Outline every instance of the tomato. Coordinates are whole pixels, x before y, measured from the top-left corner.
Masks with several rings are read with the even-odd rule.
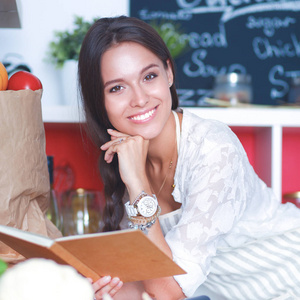
[[[8,75],[6,69],[2,63],[0,61],[0,90],[5,90],[7,89],[8,79]]]
[[[42,85],[41,82],[36,76],[29,72],[25,71],[19,71],[15,73],[9,78],[8,83],[7,89],[10,90],[16,90],[14,91],[27,89],[36,90],[42,89]]]

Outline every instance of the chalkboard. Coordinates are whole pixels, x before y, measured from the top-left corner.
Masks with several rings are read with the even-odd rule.
[[[287,100],[291,78],[300,76],[300,0],[200,0],[130,0],[130,15],[148,22],[179,24],[181,29],[189,37],[188,48],[184,54],[175,60],[177,68],[177,83],[181,106],[193,106],[204,105],[203,98],[212,96],[212,89],[215,75],[233,72],[252,75],[253,103],[260,104],[275,105]]]

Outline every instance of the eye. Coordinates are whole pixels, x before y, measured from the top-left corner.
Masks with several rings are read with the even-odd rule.
[[[123,88],[124,87],[118,85],[113,87],[108,91],[111,93],[117,92],[122,90]]]
[[[144,79],[144,81],[148,81],[153,79],[157,77],[157,74],[153,73],[149,73],[151,74],[146,75]]]

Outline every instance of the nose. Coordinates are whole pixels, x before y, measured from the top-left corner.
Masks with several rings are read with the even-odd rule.
[[[149,97],[146,91],[142,86],[138,85],[137,85],[133,87],[132,86],[131,101],[130,103],[132,107],[137,107],[135,106],[143,107],[148,103],[149,99]]]

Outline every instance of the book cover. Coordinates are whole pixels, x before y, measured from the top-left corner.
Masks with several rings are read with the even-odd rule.
[[[186,273],[139,230],[123,230],[111,232],[99,233],[64,237],[53,240],[47,237],[6,226],[0,224],[0,240],[27,258],[39,257],[44,258],[51,259],[61,264],[68,264],[74,267],[78,272],[87,277],[91,278],[95,281],[102,276],[109,275],[113,277],[118,277],[124,282],[137,281],[183,274]]]

